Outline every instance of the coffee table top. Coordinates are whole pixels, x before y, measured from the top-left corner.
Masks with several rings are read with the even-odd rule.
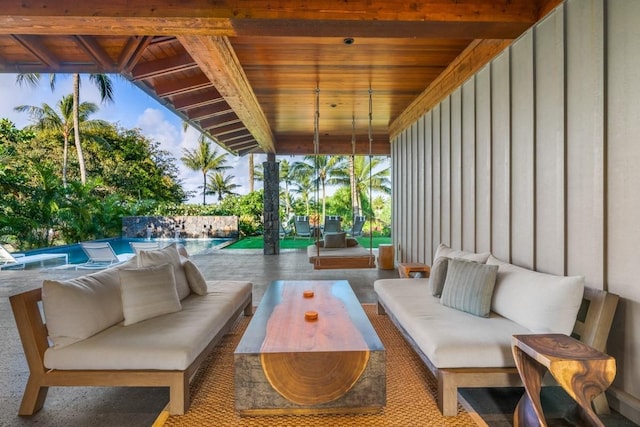
[[[238,346],[235,353],[264,353],[356,351],[375,351],[384,349],[381,342],[347,280],[302,280],[300,281],[274,281],[269,286]],[[316,312],[318,316],[317,320],[305,320],[305,313],[310,311]],[[304,291],[313,291],[313,297],[304,297]]]

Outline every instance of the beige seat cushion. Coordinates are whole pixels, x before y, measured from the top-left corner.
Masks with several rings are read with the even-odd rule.
[[[483,318],[442,305],[439,298],[432,296],[429,290],[429,279],[383,279],[374,282],[374,288],[379,298],[412,338],[420,349],[437,368],[488,367],[515,367],[511,349],[511,335],[516,334],[526,334],[532,331],[507,318],[491,313],[488,318]]]
[[[453,249],[446,245],[441,243],[437,249],[434,259],[436,261],[439,257],[458,258],[463,259],[480,263],[486,263],[490,255],[490,252],[477,253],[461,250]]]
[[[497,313],[518,323],[537,333],[555,333],[570,334],[573,329],[584,291],[584,276],[557,276],[533,271],[504,262],[492,256],[488,259],[487,264],[499,266],[492,302],[492,310]]]
[[[156,266],[164,264],[170,264],[173,265],[177,291],[180,299],[181,300],[185,298],[191,293],[191,290],[182,265],[181,256],[178,250],[177,244],[175,243],[158,250],[148,251],[141,251],[137,257],[138,259],[138,267],[145,267]]]
[[[124,325],[128,326],[160,315],[171,313],[181,310],[180,300],[177,293],[173,265],[165,264],[160,266],[146,267],[134,269],[123,269],[119,270],[124,319]]]
[[[182,263],[189,286],[192,292],[198,295],[206,295],[207,291],[207,285],[206,280],[202,273],[195,263],[190,260],[183,260],[183,263]]]
[[[113,369],[117,370],[135,369],[182,370],[187,368],[212,340],[230,318],[233,313],[240,309],[244,300],[250,295],[252,287],[250,282],[227,281],[208,282],[208,295],[202,296],[193,294],[181,301],[182,307],[181,311],[163,315],[128,326],[121,322],[85,340],[60,348],[52,347],[46,350],[44,363],[47,368],[67,370],[80,369],[96,370]]]

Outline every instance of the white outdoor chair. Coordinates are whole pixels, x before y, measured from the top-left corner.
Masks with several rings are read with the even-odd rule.
[[[132,258],[135,255],[131,253],[117,255],[113,249],[109,242],[81,242],[80,244],[82,249],[88,257],[88,261],[84,263],[75,266],[76,269],[101,269],[116,265],[126,261]]]
[[[68,253],[46,253],[30,255],[18,254],[10,254],[5,248],[0,245],[0,270],[7,268],[24,268],[27,264],[40,263],[40,267],[44,267],[44,261],[64,258],[65,264],[68,264]]]

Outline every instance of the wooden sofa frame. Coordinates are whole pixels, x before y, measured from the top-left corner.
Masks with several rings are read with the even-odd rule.
[[[438,407],[444,416],[457,416],[457,396],[458,388],[509,387],[523,386],[516,368],[436,368],[398,321],[396,317],[386,308],[382,302],[378,300],[378,314],[388,314],[391,320],[438,381]],[[579,311],[572,335],[577,339],[601,351],[606,352],[606,344],[617,305],[619,296],[607,292],[590,288],[585,288],[581,307]],[[608,413],[609,408],[604,392],[592,402],[597,414]]]
[[[50,386],[97,386],[170,387],[169,413],[173,415],[183,415],[190,405],[189,382],[201,364],[230,329],[242,312],[247,316],[252,315],[252,293],[248,295],[241,306],[187,369],[183,371],[143,370],[49,370],[44,365],[44,355],[49,345],[47,329],[39,308],[39,303],[42,299],[42,289],[38,288],[11,296],[9,297],[30,372],[18,415],[32,415],[43,407]]]

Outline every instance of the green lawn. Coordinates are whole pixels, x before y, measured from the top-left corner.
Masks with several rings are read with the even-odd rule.
[[[225,249],[263,249],[263,236],[249,236],[251,237],[246,237],[233,244],[226,247]],[[280,249],[303,249],[312,244],[315,241],[311,239],[294,239],[293,237],[287,236],[286,238],[280,240]],[[379,244],[390,244],[392,239],[388,236],[381,237],[377,236],[373,238],[373,248],[377,248]],[[370,237],[357,237],[357,239],[362,246],[369,248],[370,246]]]

